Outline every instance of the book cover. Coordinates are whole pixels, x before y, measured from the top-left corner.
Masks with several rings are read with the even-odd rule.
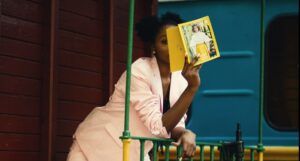
[[[199,56],[198,61],[194,64],[197,65],[202,64],[220,57],[220,55],[217,44],[216,40],[210,20],[208,15],[207,16],[191,21],[179,24],[177,27],[172,27],[167,29],[167,35],[169,52],[170,62],[170,67],[172,72],[182,70],[184,63],[184,58],[186,53],[189,64],[195,56]]]

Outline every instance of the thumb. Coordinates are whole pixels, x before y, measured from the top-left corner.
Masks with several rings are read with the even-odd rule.
[[[171,144],[175,146],[180,146],[182,141],[182,139],[180,138],[176,141],[178,142],[172,142]]]

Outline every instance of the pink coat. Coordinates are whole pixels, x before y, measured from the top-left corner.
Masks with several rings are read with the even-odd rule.
[[[115,90],[108,103],[104,106],[95,108],[85,119],[79,126],[74,135],[74,144],[72,148],[80,149],[80,151],[88,161],[122,161],[122,141],[118,138],[122,135],[124,123],[124,115],[126,72],[124,72],[115,86]],[[165,138],[169,138],[169,135],[162,123],[163,98],[161,77],[157,63],[156,58],[152,57],[153,58],[140,58],[132,64],[131,90],[130,103],[130,132],[132,136],[154,137]],[[172,107],[185,89],[187,85],[186,80],[182,77],[181,72],[172,73],[170,91],[170,106]],[[139,142],[132,139],[130,153],[130,161],[139,161]],[[145,157],[152,146],[152,142],[146,142],[145,147]],[[184,123],[185,117],[183,117],[177,126],[185,127]],[[70,158],[75,154],[71,151],[69,154],[69,161],[74,161]]]

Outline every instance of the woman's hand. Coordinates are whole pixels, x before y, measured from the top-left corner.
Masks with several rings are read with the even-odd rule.
[[[194,65],[200,57],[196,57],[190,64],[188,64],[186,58],[185,60],[185,64],[184,68],[182,72],[183,77],[187,80],[188,85],[186,89],[182,92],[180,96],[173,106],[167,112],[163,114],[162,119],[163,126],[166,128],[167,132],[171,132],[176,126],[181,119],[188,110],[189,107],[200,85],[200,80],[199,71],[201,67],[201,65],[197,66],[194,66]],[[178,138],[180,137],[176,137],[176,139]]]
[[[197,56],[189,63],[191,64],[188,64],[187,57],[185,57],[185,62],[184,67],[182,71],[182,73],[183,77],[187,80],[188,84],[188,86],[187,88],[192,90],[193,91],[197,91],[199,86],[200,86],[201,80],[200,81],[199,70],[201,69],[202,65],[200,65],[194,66],[197,61],[198,61],[199,57]]]
[[[196,149],[196,136],[193,132],[189,130],[185,130],[180,137],[176,143],[173,144],[176,146],[182,145],[183,149],[183,157],[193,157],[195,153]]]

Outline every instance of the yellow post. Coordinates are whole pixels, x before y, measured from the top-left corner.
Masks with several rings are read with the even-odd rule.
[[[259,152],[258,155],[258,161],[263,161],[263,152]]]
[[[123,141],[123,161],[130,161],[130,145],[131,139],[125,139],[121,140]]]

